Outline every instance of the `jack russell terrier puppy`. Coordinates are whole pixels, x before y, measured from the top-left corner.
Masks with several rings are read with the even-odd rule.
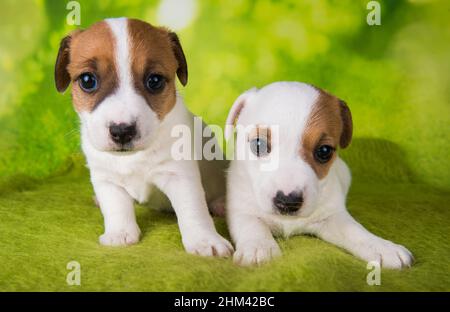
[[[353,219],[346,209],[346,197],[350,184],[351,177],[348,167],[336,153],[337,147],[346,148],[352,139],[352,120],[350,110],[344,102],[320,89],[307,84],[295,82],[275,82],[259,90],[252,89],[239,96],[231,108],[226,124],[226,140],[233,134],[233,125],[236,124],[236,154],[243,151],[255,155],[253,160],[247,157],[243,160],[233,160],[230,165],[227,184],[227,219],[230,233],[235,244],[234,262],[241,265],[261,264],[282,253],[272,234],[287,236],[304,233],[311,234],[345,249],[354,255],[366,261],[378,261],[383,267],[390,268],[409,267],[413,261],[412,254],[404,247],[370,233],[363,226]],[[278,166],[273,170],[261,170],[261,165],[274,160],[276,158]]]
[[[177,35],[162,27],[154,27],[149,24],[135,19],[118,18],[101,21],[84,30],[76,31],[62,40],[55,68],[55,81],[58,92],[64,92],[72,81],[72,96],[74,107],[81,120],[81,131],[82,149],[86,157],[95,194],[104,218],[104,234],[98,239],[102,245],[115,246],[135,244],[139,241],[140,231],[135,217],[134,200],[142,203],[147,201],[154,186],[167,196],[176,214],[184,246],[187,252],[204,256],[229,256],[233,250],[231,244],[217,233],[206,203],[224,194],[225,185],[223,164],[219,161],[174,160],[171,154],[171,147],[176,138],[171,136],[171,129],[177,125],[186,125],[192,129],[193,116],[184,105],[182,99],[177,95],[175,82],[177,75],[182,85],[186,85],[188,77],[186,60]],[[149,201],[156,206],[159,197],[155,195],[155,201]],[[201,180],[207,187],[205,195]]]

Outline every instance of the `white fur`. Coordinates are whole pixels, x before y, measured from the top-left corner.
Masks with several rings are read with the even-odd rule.
[[[378,237],[366,230],[350,216],[346,209],[345,202],[351,179],[350,172],[345,163],[338,157],[331,166],[328,175],[320,180],[307,162],[300,157],[302,134],[313,106],[319,95],[318,91],[310,85],[294,82],[277,82],[260,89],[245,93],[245,103],[237,121],[237,126],[262,125],[276,125],[279,129],[278,141],[272,139],[272,152],[264,158],[278,157],[279,168],[271,171],[261,171],[259,163],[268,159],[250,160],[235,160],[231,162],[227,184],[227,216],[230,232],[236,247],[233,261],[242,265],[261,264],[282,253],[272,235],[288,236],[302,233],[315,235],[344,249],[366,261],[379,261],[383,267],[398,268],[411,265],[413,259],[411,253],[404,247]],[[282,190],[286,195],[295,189],[303,191],[305,201],[296,216],[285,216],[276,214],[272,205],[272,199],[278,190]],[[237,131],[238,136],[236,150],[241,148],[248,149],[248,140],[239,140],[239,136],[248,134]]]
[[[176,213],[184,247],[190,253],[208,256],[227,256],[232,252],[232,246],[216,232],[213,221],[208,212],[205,195],[201,182],[197,161],[174,161],[171,156],[171,146],[176,138],[172,138],[170,133],[173,126],[183,124],[193,127],[193,117],[178,96],[174,108],[160,121],[141,96],[137,93],[132,84],[127,25],[126,19],[108,19],[108,23],[116,40],[116,63],[118,68],[119,84],[118,90],[107,98],[92,112],[80,113],[82,134],[82,148],[86,156],[96,196],[104,217],[105,231],[100,237],[100,244],[115,246],[132,244],[139,241],[140,231],[136,221],[133,204],[135,200],[141,203],[146,202],[155,186],[167,195]],[[118,153],[111,150],[112,144],[108,132],[108,125],[112,122],[117,123],[137,121],[139,139],[135,142],[133,152]]]

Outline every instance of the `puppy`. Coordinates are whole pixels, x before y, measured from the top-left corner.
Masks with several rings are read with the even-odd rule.
[[[226,137],[230,138],[235,122],[237,130],[236,153],[244,151],[256,159],[233,160],[230,165],[227,186],[227,218],[231,236],[235,244],[234,261],[241,265],[259,264],[281,254],[280,249],[271,234],[287,236],[304,233],[314,235],[347,250],[354,255],[366,261],[378,261],[385,268],[400,268],[410,266],[413,261],[412,254],[404,247],[378,237],[368,231],[351,217],[347,211],[345,202],[351,179],[349,170],[343,160],[339,158],[336,151],[338,147],[344,148],[348,146],[352,137],[352,120],[350,110],[344,102],[324,91],[307,84],[295,82],[276,82],[262,88],[250,90],[238,97],[231,109],[227,120]],[[272,169],[261,170],[269,161],[276,164]]]
[[[134,200],[142,203],[148,200],[154,186],[167,196],[176,214],[184,246],[187,252],[204,256],[231,256],[232,246],[217,233],[207,208],[207,202],[201,179],[207,184],[206,197],[210,201],[222,194],[225,187],[222,166],[219,162],[199,165],[195,160],[174,160],[171,154],[171,147],[176,138],[171,135],[171,130],[177,125],[185,125],[192,129],[193,116],[184,105],[182,99],[177,95],[175,83],[177,75],[182,85],[186,85],[188,77],[186,60],[177,35],[164,28],[157,28],[136,19],[119,18],[101,21],[82,31],[76,31],[62,40],[55,67],[55,81],[57,90],[63,93],[72,81],[72,96],[74,107],[80,118],[82,149],[86,157],[95,194],[104,218],[104,234],[99,237],[100,244],[111,246],[129,245],[139,242],[140,230],[135,219]],[[199,167],[207,169],[208,176],[200,174]]]

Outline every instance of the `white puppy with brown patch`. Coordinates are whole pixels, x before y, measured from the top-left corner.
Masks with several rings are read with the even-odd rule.
[[[286,236],[305,233],[314,235],[345,249],[354,255],[366,261],[378,261],[385,268],[400,268],[410,266],[413,261],[412,254],[404,247],[383,239],[369,232],[351,217],[346,208],[346,197],[350,184],[351,177],[347,165],[337,155],[336,150],[339,146],[344,148],[350,143],[352,135],[352,121],[350,112],[346,104],[337,98],[319,89],[307,84],[295,82],[276,82],[259,90],[253,89],[246,92],[239,97],[232,107],[227,120],[228,138],[232,133],[232,125],[236,124],[237,134],[235,154],[247,155],[253,153],[256,159],[247,158],[232,161],[229,169],[227,193],[227,218],[230,232],[236,248],[233,261],[242,265],[260,264],[281,253],[278,245],[274,239],[273,234]],[[263,164],[278,163],[275,168],[262,170]]]
[[[104,217],[105,232],[100,237],[100,244],[113,246],[134,244],[139,241],[140,231],[135,218],[134,201],[143,202],[147,201],[154,185],[167,196],[176,213],[183,243],[187,252],[207,256],[231,256],[232,246],[216,232],[213,221],[208,212],[202,180],[206,186],[206,198],[212,200],[224,194],[225,184],[223,175],[223,164],[219,161],[198,163],[194,160],[175,161],[171,154],[171,148],[176,138],[170,134],[174,126],[185,125],[193,129],[193,115],[189,112],[176,92],[176,75],[184,86],[187,82],[187,66],[184,54],[176,34],[164,28],[154,27],[142,21],[124,18],[102,20],[84,31],[77,31],[62,40],[55,68],[55,80],[58,91],[63,92],[71,82],[73,103],[81,121],[82,148],[86,156],[96,197]],[[157,207],[159,202],[151,201]]]

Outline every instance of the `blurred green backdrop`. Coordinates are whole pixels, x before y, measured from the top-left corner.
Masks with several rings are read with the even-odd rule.
[[[354,174],[353,198],[364,198],[364,193],[379,199],[380,194],[367,191],[379,188],[382,197],[398,184],[400,189],[391,195],[409,199],[411,202],[396,202],[399,211],[415,205],[418,219],[436,209],[445,215],[434,215],[436,222],[444,220],[436,236],[450,232],[447,209],[450,190],[449,140],[450,136],[450,7],[448,1],[418,0],[381,0],[381,26],[367,26],[367,1],[342,0],[230,1],[192,1],[194,8],[181,5],[175,19],[165,10],[164,1],[132,0],[81,1],[81,27],[86,27],[103,18],[120,16],[135,17],[158,25],[174,23],[187,57],[190,77],[188,85],[180,90],[189,108],[210,123],[223,125],[229,107],[241,92],[253,86],[260,87],[275,80],[296,80],[315,84],[344,99],[351,107],[354,123],[354,143],[343,154]],[[85,162],[80,156],[78,122],[70,102],[70,94],[61,95],[56,92],[53,80],[53,68],[60,39],[76,27],[66,23],[66,1],[52,0],[0,0],[0,197],[1,219],[0,238],[11,237],[10,241],[0,246],[0,256],[6,261],[11,255],[11,245],[15,244],[24,264],[29,260],[27,251],[39,245],[17,247],[20,233],[12,234],[11,229],[25,225],[31,213],[31,202],[24,201],[24,194],[30,194],[38,207],[53,204],[61,210],[61,203],[48,200],[50,189],[38,189],[58,178],[57,186],[73,181],[83,184],[84,199],[91,193],[85,170],[80,169]],[[98,212],[88,212],[95,214],[96,230],[88,237],[94,244],[102,229]],[[40,289],[37,284],[23,282],[13,287],[3,284],[3,289]],[[69,190],[62,188],[61,198],[70,199]],[[423,201],[422,196],[435,196],[434,202]],[[350,197],[350,207],[362,205]],[[57,226],[63,226],[60,216],[53,220]],[[7,276],[14,279],[14,263],[11,268]],[[435,222],[418,229],[425,231]],[[43,289],[53,289],[49,281]],[[81,204],[90,207],[91,203],[87,200]],[[220,228],[224,229],[223,221],[218,221]],[[358,191],[358,183],[366,186]],[[45,221],[41,226],[51,228]],[[390,204],[377,202],[382,207]],[[59,236],[53,233],[56,242]]]

